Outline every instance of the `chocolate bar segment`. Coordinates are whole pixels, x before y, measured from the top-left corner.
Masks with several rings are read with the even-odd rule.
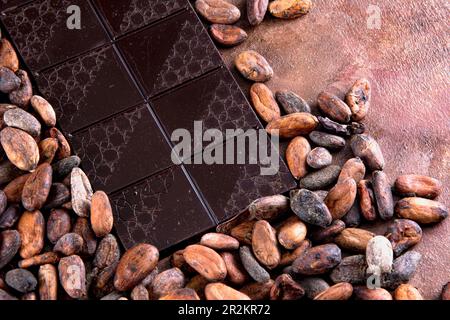
[[[198,18],[192,11],[187,11],[182,14],[178,15],[126,37],[118,41],[118,46],[122,51],[126,60],[142,85],[145,91],[146,97],[151,97],[201,75],[221,65],[221,60],[220,56]]]
[[[55,109],[59,123],[65,133],[71,133],[144,101],[137,88],[111,46],[98,49],[41,73],[36,77],[38,85],[43,95],[48,99]]]
[[[0,0],[0,12],[6,11],[6,10],[14,8],[25,4],[28,2],[34,1],[32,0]]]
[[[116,191],[145,177],[161,171],[173,165],[170,157],[171,149],[150,113],[147,105],[142,105],[96,124],[74,134],[71,140],[75,153],[79,155],[82,160],[83,169],[89,177],[94,189],[109,192]]]
[[[116,193],[111,196],[111,201],[115,214],[115,227],[123,245],[127,248],[142,242],[153,244],[162,250],[207,230],[214,226],[214,222],[209,216],[207,211],[202,205],[183,172],[181,167],[173,167],[147,179],[140,183]]]
[[[149,24],[166,17],[188,7],[188,2],[185,0],[150,0],[152,2],[140,0],[122,0],[118,1],[106,0],[94,0],[97,6],[104,17],[109,28],[114,37],[117,37],[129,32],[136,30]]]
[[[84,0],[62,0],[58,1],[50,0],[37,0],[26,5],[6,12],[2,20],[30,70],[36,72],[102,45],[108,42],[107,36],[100,22],[88,1]],[[67,24],[70,16],[67,10],[72,4],[80,7],[81,29],[69,29]]]

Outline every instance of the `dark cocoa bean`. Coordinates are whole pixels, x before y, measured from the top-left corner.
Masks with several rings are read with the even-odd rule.
[[[324,203],[316,194],[311,191],[304,189],[298,190],[292,190],[290,194],[291,200],[290,202],[292,211],[303,221],[311,224],[319,226],[324,227],[328,226],[332,221],[332,217],[327,207]]]
[[[339,234],[344,230],[346,226],[344,222],[340,220],[334,220],[330,225],[330,226],[324,228],[320,227],[314,229],[310,235],[311,240],[316,243],[324,243],[331,242],[335,236],[336,237]]]
[[[58,253],[60,253],[63,255],[68,256],[80,253],[83,247],[83,238],[79,235],[75,233],[68,233],[59,238],[59,239],[55,245],[53,250]]]
[[[330,133],[337,135],[346,136],[350,136],[356,134],[361,134],[365,132],[365,125],[357,122],[353,122],[347,125],[345,124],[341,124],[330,119],[326,117],[320,117],[319,115],[318,120],[322,129]]]
[[[411,279],[414,274],[421,259],[421,254],[415,251],[409,251],[394,260],[392,270],[390,273],[383,274],[381,278],[381,286],[387,289],[393,290],[401,284],[406,283]]]
[[[9,93],[9,99],[11,103],[23,109],[27,109],[29,105],[33,94],[32,85],[27,72],[23,70],[16,71],[16,76],[20,79],[21,83],[19,88]]]
[[[305,290],[301,286],[301,285],[294,281],[290,275],[286,274],[282,274],[275,279],[275,282],[270,291],[270,300],[298,300],[302,298],[305,294]]]
[[[255,281],[263,283],[269,281],[270,277],[269,273],[261,266],[253,255],[249,247],[245,246],[242,246],[239,251],[240,257],[243,265],[248,274],[252,277]]]
[[[61,206],[65,203],[71,200],[70,190],[63,184],[61,183],[53,183],[51,186],[50,191],[48,195],[46,203],[43,208],[47,210],[56,208]]]
[[[378,212],[382,220],[387,220],[392,218],[394,213],[394,204],[392,192],[390,183],[387,176],[384,172],[380,171],[375,171],[372,176],[373,189],[376,201]]]
[[[356,199],[353,205],[347,213],[342,218],[342,220],[347,227],[357,227],[360,225],[361,221],[361,217],[359,201],[360,200]]]
[[[352,284],[361,284],[365,283],[366,279],[366,272],[367,266],[366,259],[365,255],[354,255],[343,258],[340,264],[335,268],[333,270],[330,275],[331,280],[335,283],[344,282],[348,282]]]
[[[337,245],[333,244],[325,244],[307,249],[300,257],[296,259],[292,265],[294,272],[304,275],[312,275],[323,274],[333,269],[337,265],[341,262],[341,251]]]
[[[20,217],[21,213],[21,212],[18,205],[14,204],[9,206],[8,207],[0,216],[0,229],[8,229],[13,227]]]
[[[63,179],[64,178],[69,174],[70,174],[72,170],[80,165],[81,161],[81,159],[77,156],[71,156],[66,158],[65,158],[57,162],[52,165],[53,173],[55,180]]]
[[[318,131],[314,131],[309,134],[309,137],[313,143],[319,146],[332,150],[339,150],[345,147],[346,141],[342,137]]]
[[[32,291],[36,288],[37,284],[37,280],[31,272],[27,270],[23,269],[14,269],[6,272],[5,280],[9,287],[13,288],[13,289],[22,293],[26,293]]]
[[[308,103],[303,99],[293,92],[291,91],[284,90],[282,91],[276,91],[276,98],[278,102],[286,113],[288,114],[302,112],[311,113],[311,109]]]
[[[15,230],[7,230],[0,233],[0,270],[10,262],[14,257],[19,250],[21,245],[21,238],[19,232]]]
[[[70,232],[71,228],[71,221],[70,216],[67,210],[63,209],[56,209],[52,210],[48,218],[47,225],[47,237],[51,243],[55,244],[62,236]]]
[[[336,165],[332,165],[319,170],[308,174],[300,180],[299,184],[300,188],[303,188],[311,190],[318,190],[323,189],[336,182],[338,178],[341,168]]]
[[[15,73],[10,69],[6,67],[0,66],[0,92],[5,93],[9,93],[16,90],[20,87],[21,81],[21,79],[15,75]]]
[[[317,295],[326,290],[330,287],[326,281],[321,278],[313,277],[306,277],[308,278],[300,279],[299,283],[305,291],[306,296],[310,299],[314,299]]]

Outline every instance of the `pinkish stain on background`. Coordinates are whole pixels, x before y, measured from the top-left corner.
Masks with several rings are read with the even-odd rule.
[[[365,121],[369,133],[376,138],[382,147],[387,164],[385,171],[393,183],[397,175],[409,173],[429,175],[441,180],[445,186],[443,194],[437,199],[449,206],[450,168],[450,129],[449,66],[448,62],[450,43],[449,6],[446,0],[409,1],[371,0],[315,0],[313,10],[306,16],[295,20],[285,21],[267,17],[259,27],[250,27],[245,20],[245,0],[227,0],[236,4],[242,9],[243,17],[239,23],[249,34],[249,39],[239,47],[220,50],[230,67],[235,56],[243,50],[252,49],[264,55],[274,68],[275,76],[267,84],[272,90],[287,89],[293,90],[315,106],[317,94],[326,89],[343,96],[356,78],[363,76],[370,79],[374,87],[372,107]],[[438,298],[443,285],[450,280],[450,218],[433,227],[425,227],[423,241],[413,249],[422,253],[423,257],[416,274],[411,283],[420,289],[426,299]],[[248,93],[250,83],[244,80],[234,71],[244,92]],[[385,226],[378,225],[374,229],[381,233]],[[369,28],[376,25],[381,22],[380,28]],[[336,160],[341,163],[345,160],[341,157]]]

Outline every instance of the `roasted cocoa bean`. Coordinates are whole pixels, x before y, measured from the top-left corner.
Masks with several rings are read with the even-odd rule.
[[[72,205],[73,209],[78,216],[83,217],[88,217],[91,207],[91,201],[93,194],[92,188],[88,178],[83,171],[79,168],[74,168],[71,173],[71,189]]]
[[[99,269],[103,269],[119,261],[120,257],[120,251],[118,243],[116,239],[113,234],[108,234],[101,240],[97,248],[93,262],[94,266],[98,267]]]
[[[59,279],[60,283],[66,292],[71,298],[76,299],[81,299],[86,298],[87,294],[86,283],[86,273],[85,266],[81,258],[76,255],[72,255],[61,259],[58,265]]]
[[[358,182],[357,187],[359,198],[359,203],[363,217],[368,221],[374,221],[376,218],[376,209],[375,205],[376,205],[374,193],[372,189],[372,184],[367,180],[362,180]]]
[[[159,300],[180,300],[184,301],[195,300],[200,300],[200,298],[195,291],[195,290],[188,288],[183,288],[172,291],[167,295],[166,295],[160,298]]]
[[[240,224],[233,228],[230,233],[232,237],[236,238],[238,241],[246,245],[251,245],[252,235],[253,230],[255,222],[256,221],[248,221]]]
[[[201,245],[209,247],[215,250],[235,250],[239,248],[239,241],[232,237],[224,234],[216,233],[207,233],[202,236],[200,242]]]
[[[352,120],[356,121],[360,121],[365,118],[368,112],[370,107],[371,93],[371,86],[369,80],[362,78],[364,79],[358,79],[353,85],[349,91],[346,96],[346,104],[350,107],[352,114]]]
[[[372,177],[373,189],[377,206],[378,212],[380,216],[383,220],[387,220],[392,218],[394,213],[394,204],[392,192],[390,183],[387,176],[384,172],[380,171],[374,171]]]
[[[200,274],[206,278],[210,281],[220,281],[224,280],[227,274],[227,271],[225,263],[219,254],[214,250],[204,246],[200,245],[189,245],[184,250],[183,255],[187,263]]]
[[[354,255],[343,258],[340,264],[335,268],[333,270],[330,275],[331,280],[335,283],[346,282],[353,284],[361,284],[365,283],[366,279],[366,272],[367,266],[366,259],[365,255]]]
[[[7,68],[15,72],[19,69],[19,61],[15,51],[13,47],[9,41],[5,38],[1,38],[0,47],[0,66],[3,67]]]
[[[63,184],[61,183],[53,183],[51,186],[49,194],[46,203],[43,208],[47,210],[62,206],[66,202],[71,200],[70,190]]]
[[[312,299],[316,296],[330,287],[326,281],[321,278],[313,277],[309,277],[302,279],[298,282],[304,290],[307,297],[307,298]]]
[[[333,244],[325,244],[308,249],[298,258],[294,262],[292,266],[294,272],[304,275],[311,275],[324,274],[332,269],[341,262],[341,251],[337,245]]]
[[[308,103],[303,99],[293,92],[291,91],[284,90],[282,91],[277,91],[275,95],[276,99],[283,109],[285,113],[289,114],[294,113],[303,112],[307,113],[311,113],[311,109]]]
[[[33,211],[41,209],[47,200],[51,188],[52,182],[52,168],[49,163],[44,163],[39,165],[35,171],[31,174],[24,185],[22,192],[22,204],[25,209],[29,211]]]
[[[73,169],[79,166],[81,162],[81,159],[77,156],[71,156],[66,158],[65,158],[53,164],[52,166],[54,178],[59,180],[64,178],[71,173]]]
[[[327,226],[331,223],[332,219],[331,212],[330,214],[329,210],[322,200],[313,192],[305,189],[298,190],[293,190],[289,193],[291,198],[290,203],[292,211],[303,221],[311,224],[323,227]]]
[[[308,153],[307,159],[307,164],[311,167],[315,169],[320,169],[328,166],[331,165],[332,161],[332,156],[328,150],[322,147],[316,147]]]
[[[311,235],[310,233],[310,238],[313,242],[318,243],[324,243],[331,242],[338,234],[344,230],[346,226],[344,222],[340,220],[334,220],[329,226],[324,228],[320,227],[318,227],[312,231]]]
[[[361,134],[365,132],[365,125],[357,122],[353,122],[347,125],[345,124],[341,124],[330,119],[326,117],[320,117],[319,115],[318,120],[322,129],[330,133],[337,135],[346,136],[350,136],[356,134]]]
[[[58,143],[57,139],[53,138],[47,138],[41,141],[40,141],[38,145],[40,157],[40,163],[49,163],[51,164],[56,154],[58,147]]]
[[[407,219],[397,219],[387,228],[386,236],[391,243],[395,256],[398,256],[416,244],[419,243],[422,238],[422,230],[420,226],[415,222],[411,220]]]
[[[35,170],[39,162],[39,149],[35,140],[26,132],[16,128],[6,127],[0,133],[0,142],[9,160],[18,168],[25,171],[31,171]]]
[[[341,169],[338,165],[332,165],[319,170],[308,174],[300,180],[299,184],[300,188],[303,188],[311,190],[320,190],[325,188],[336,182],[340,173]]]
[[[343,123],[348,123],[351,118],[351,111],[347,104],[338,97],[332,94],[325,92],[321,92],[318,97],[318,105],[321,111],[328,117],[338,122]]]
[[[282,195],[274,195],[260,198],[254,201],[250,204],[248,208],[250,215],[250,219],[264,220],[268,220],[275,219],[289,210],[289,199]]]
[[[19,220],[18,224],[17,229],[20,234],[21,241],[20,256],[25,259],[30,258],[40,253],[44,246],[45,228],[45,221],[43,216],[41,212],[37,210],[32,212],[27,211],[23,213]]]
[[[47,300],[57,300],[58,282],[58,277],[56,267],[50,264],[47,264],[40,266],[38,275],[39,289],[39,299],[44,301]]]
[[[353,286],[349,283],[343,282],[334,285],[329,288],[316,296],[313,300],[349,300],[353,293]]]
[[[363,229],[355,228],[345,228],[339,235],[335,237],[334,242],[342,248],[346,250],[365,253],[366,251],[367,245],[370,239],[372,239],[375,235],[371,232]]]
[[[436,201],[423,198],[415,197],[411,197],[409,198],[404,198],[397,202],[395,209],[396,214],[401,217],[406,219],[410,219],[420,224],[428,224],[437,223],[443,220],[448,217],[448,209],[445,205],[441,203]]]
[[[131,300],[140,301],[145,301],[150,300],[149,293],[145,286],[141,285],[136,285],[138,286],[134,287],[130,294],[130,296]]]
[[[97,237],[101,238],[110,233],[113,227],[113,215],[112,210],[108,196],[105,192],[101,191],[97,191],[93,194],[91,203],[90,214],[90,219],[92,228]]]
[[[278,244],[276,235],[276,231],[266,220],[261,220],[255,223],[252,236],[252,246],[253,252],[258,261],[270,269],[273,269],[278,266],[281,258],[281,254],[278,248]]]
[[[250,91],[250,97],[254,108],[257,114],[266,122],[270,122],[281,117],[280,109],[277,103],[271,90],[265,85],[261,83],[256,83],[251,86]]]
[[[275,282],[270,291],[270,300],[299,300],[304,296],[305,292],[301,285],[294,281],[290,275],[286,274],[282,274],[275,279]]]
[[[241,288],[240,291],[250,297],[251,300],[264,300],[269,299],[270,291],[274,283],[273,279],[269,279],[269,280],[263,283],[258,282],[254,283],[251,283]]]
[[[235,65],[238,70],[246,79],[257,82],[265,82],[271,79],[273,75],[273,69],[264,57],[255,51],[250,50],[239,53],[235,60]]]
[[[0,216],[0,230],[3,229],[8,229],[13,227],[20,217],[21,213],[21,210],[20,210],[18,205],[14,204],[8,207]]]
[[[381,286],[389,290],[393,290],[401,284],[406,283],[411,279],[414,274],[421,259],[421,254],[415,251],[409,251],[394,260],[392,270],[390,273],[386,273],[382,275],[381,280]]]
[[[225,263],[227,270],[227,279],[235,285],[243,285],[247,281],[249,277],[237,256],[235,254],[228,252],[222,252],[220,254]]]
[[[39,115],[47,127],[54,127],[56,124],[56,115],[54,110],[50,103],[46,100],[40,96],[36,95],[34,95],[31,99],[31,104],[33,108]]]
[[[212,23],[227,24],[233,24],[238,21],[241,15],[240,10],[235,6],[223,0],[196,0],[195,7],[201,16],[207,20]]]
[[[91,228],[89,224],[89,222],[87,218],[78,217],[73,227],[72,232],[79,234],[83,239],[84,240],[82,252],[85,255],[91,256],[95,253],[97,245],[97,240],[94,233]]]
[[[398,286],[393,295],[395,300],[424,300],[419,290],[411,285],[409,284],[400,284],[402,285]]]
[[[251,300],[247,295],[232,288],[222,283],[209,283],[205,288],[205,296],[207,300]]]
[[[356,300],[392,300],[392,295],[386,290],[382,288],[369,289],[367,286],[357,286],[353,288],[353,293]]]
[[[399,195],[409,197],[420,197],[433,199],[440,195],[442,191],[442,183],[438,180],[427,176],[411,174],[403,175],[398,177],[395,182],[395,190]]]
[[[21,268],[26,269],[30,267],[35,266],[47,264],[54,264],[59,261],[59,256],[54,252],[46,252],[46,253],[22,260],[18,262],[18,266]]]
[[[330,149],[331,150],[339,150],[345,147],[346,141],[342,137],[318,131],[314,131],[309,134],[309,137],[313,143],[319,146]]]
[[[255,26],[260,24],[263,20],[268,8],[268,5],[269,1],[267,0],[247,0],[247,17],[250,24],[250,25]]]
[[[309,113],[293,113],[281,117],[272,121],[266,126],[266,130],[269,134],[278,136],[281,138],[293,138],[297,136],[308,134],[314,130],[317,126],[318,122],[317,118],[313,115]]]
[[[4,113],[3,118],[4,123],[8,126],[11,127],[23,130],[35,138],[40,136],[41,130],[41,124],[34,116],[20,108],[15,108],[9,110]]]
[[[37,281],[33,274],[29,271],[25,269],[14,269],[7,272],[5,277],[5,281],[7,285],[17,291],[22,293],[26,293],[34,290],[37,285]]]
[[[59,238],[59,239],[56,243],[53,250],[58,253],[60,253],[63,255],[68,256],[76,254],[79,254],[82,250],[84,241],[82,237],[79,235],[75,233],[68,233]]]
[[[338,181],[341,181],[347,178],[351,178],[355,180],[356,184],[357,183],[363,179],[365,175],[366,171],[365,165],[364,164],[360,158],[353,158],[348,160],[347,160],[345,164],[343,166],[341,172],[339,176]]]
[[[9,99],[11,103],[23,109],[27,109],[29,105],[33,94],[32,85],[27,72],[23,70],[16,71],[16,75],[21,81],[19,88],[9,93]]]
[[[368,168],[370,170],[383,170],[385,163],[384,158],[380,147],[374,138],[366,134],[357,134],[352,137],[350,144],[353,152],[355,156],[361,158]]]
[[[15,230],[7,230],[0,233],[0,270],[10,262],[14,257],[19,250],[21,245],[21,238],[19,232]]]
[[[284,221],[278,230],[278,241],[285,249],[292,250],[298,247],[303,241],[306,237],[307,231],[306,225],[296,216],[292,216]]]
[[[240,258],[244,267],[247,272],[255,281],[263,283],[269,281],[270,277],[269,273],[260,265],[252,253],[249,247],[245,246],[242,246],[239,251]]]
[[[16,90],[20,87],[21,82],[20,78],[16,76],[14,72],[10,69],[6,67],[0,66],[0,92],[8,94],[9,93]]]
[[[292,251],[288,251],[282,254],[282,256],[279,265],[281,266],[285,266],[290,265],[300,256],[308,249],[311,247],[311,242],[307,239],[305,239],[299,244],[297,248],[296,248]]]
[[[347,178],[339,182],[328,192],[327,196],[324,201],[325,204],[328,208],[334,220],[335,219],[340,219],[350,210],[354,203],[356,196],[357,189],[355,181],[351,178]]]
[[[310,154],[311,148],[309,142],[303,137],[299,136],[292,139],[288,146],[286,150],[286,160],[291,173],[295,179],[299,179],[305,176],[308,172],[307,163],[308,155]]]
[[[228,46],[229,47],[238,45],[247,40],[248,36],[246,32],[242,29],[236,26],[227,25],[223,24],[213,24],[210,28],[210,33],[213,39],[218,43],[224,46]]]
[[[308,13],[312,7],[312,0],[274,0],[269,5],[269,10],[271,14],[275,17],[283,19],[293,19],[304,15]]]

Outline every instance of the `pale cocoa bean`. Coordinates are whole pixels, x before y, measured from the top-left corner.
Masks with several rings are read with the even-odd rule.
[[[0,142],[9,160],[19,169],[25,171],[34,171],[39,162],[39,149],[35,140],[26,132],[16,128],[6,127],[0,133]]]
[[[376,140],[370,136],[366,134],[357,134],[352,137],[351,142],[350,142],[352,150],[355,156],[360,158],[365,163],[369,170],[381,170],[384,168],[385,164],[384,158],[380,147]]]
[[[236,290],[222,283],[209,283],[205,288],[205,295],[207,300],[251,300],[247,295]]]
[[[72,255],[61,259],[58,265],[59,279],[60,283],[66,292],[71,298],[76,299],[82,299],[86,298],[87,294],[86,285],[86,273],[85,266],[81,258],[76,255]]]
[[[325,244],[308,249],[298,258],[294,262],[292,266],[294,272],[304,275],[312,275],[323,274],[333,269],[337,265],[341,262],[341,251],[337,245],[333,244]]]
[[[58,277],[56,267],[50,264],[46,264],[41,266],[40,266],[38,275],[39,289],[39,296],[40,300],[57,300],[58,282]]]
[[[364,255],[354,255],[343,258],[339,265],[334,268],[330,275],[331,280],[335,283],[346,282],[353,284],[361,284],[365,283],[366,279],[366,271],[367,267],[366,258]]]
[[[0,233],[0,270],[10,262],[14,257],[19,250],[21,245],[21,238],[19,232],[15,230],[7,230]]]
[[[181,270],[177,268],[173,268],[164,271],[158,274],[155,278],[151,285],[152,289],[152,294],[155,298],[159,298],[168,294],[176,289],[180,289],[184,287],[186,282],[185,276]]]
[[[413,246],[421,241],[422,237],[422,230],[420,226],[415,222],[411,220],[407,219],[396,219],[388,228],[386,233],[386,237],[388,238],[392,245],[395,256],[398,256]]]
[[[309,152],[306,160],[308,165],[312,168],[317,169],[321,169],[330,165],[331,165],[332,161],[332,156],[328,150],[322,147],[317,147],[315,148]]]
[[[2,38],[0,44],[0,65],[1,67],[5,67],[15,72],[19,69],[19,61],[15,51],[13,47],[9,41],[5,38]]]
[[[271,14],[275,17],[283,19],[293,19],[302,16],[306,14],[311,10],[312,6],[312,0],[274,0],[269,5],[269,10]]]
[[[292,251],[288,251],[282,254],[281,260],[280,261],[279,266],[285,266],[290,265],[308,249],[311,247],[311,242],[307,239],[305,239],[299,244],[297,248],[296,248]]]
[[[341,220],[334,220],[329,226],[324,228],[320,227],[318,227],[312,231],[310,235],[310,239],[316,243],[323,243],[332,242],[333,239],[344,230],[346,226],[344,222]]]
[[[437,223],[443,220],[448,217],[448,209],[445,205],[441,203],[436,201],[423,198],[415,197],[409,197],[398,201],[395,207],[395,211],[397,215],[403,218],[412,220],[420,224],[430,224]]]
[[[38,145],[39,149],[40,159],[40,163],[47,163],[51,164],[56,154],[58,147],[58,143],[57,139],[53,138],[47,138],[41,141],[40,141]]]
[[[250,24],[250,25],[255,26],[260,24],[263,20],[268,8],[269,1],[267,0],[247,0],[247,17]]]
[[[248,36],[246,32],[242,29],[236,26],[233,26],[221,24],[213,24],[210,28],[210,33],[213,39],[218,43],[222,45],[230,47],[238,45],[247,40]]]
[[[379,215],[384,220],[388,220],[392,218],[394,213],[394,202],[391,187],[391,185],[387,176],[384,172],[380,171],[374,171],[372,177],[372,181],[374,194]]]
[[[281,117],[281,113],[278,105],[271,90],[265,85],[261,83],[256,83],[251,86],[250,91],[250,97],[254,108],[257,114],[266,122],[270,122]]]
[[[71,189],[72,205],[73,209],[78,216],[83,217],[88,217],[89,215],[93,193],[91,185],[85,173],[79,168],[74,168],[71,173]]]
[[[21,241],[20,256],[25,259],[30,258],[34,256],[39,254],[42,250],[44,246],[45,228],[45,221],[43,216],[41,212],[37,210],[32,212],[27,211],[23,213],[19,220],[18,224],[17,229],[20,234]]]
[[[212,23],[227,24],[233,24],[239,20],[241,14],[239,9],[235,6],[230,3],[223,0],[196,0],[195,7],[201,16],[207,20]]]
[[[311,113],[311,109],[308,103],[302,98],[293,92],[286,90],[278,91],[275,93],[276,99],[283,109],[287,114],[302,112]]]
[[[357,80],[353,85],[349,91],[346,96],[346,101],[351,110],[352,114],[352,120],[356,121],[360,121],[365,118],[368,112],[370,107],[371,93],[371,86],[369,80],[363,78]]]
[[[343,123],[349,123],[351,116],[351,111],[347,104],[338,97],[332,94],[325,92],[321,92],[318,97],[318,105],[321,111],[328,117],[338,122]]]
[[[341,169],[338,165],[331,165],[329,166],[314,172],[309,173],[300,180],[299,187],[311,190],[318,190],[323,189],[327,187],[336,182],[340,173]]]
[[[97,248],[93,262],[94,266],[98,267],[99,269],[103,269],[119,261],[120,257],[120,251],[118,243],[116,239],[113,234],[108,234],[101,240]]]
[[[349,300],[353,293],[353,286],[349,283],[342,282],[334,285],[329,288],[316,296],[313,300]]]
[[[108,196],[105,192],[101,191],[97,191],[93,194],[91,203],[90,214],[90,219],[92,228],[97,237],[101,238],[110,233],[113,227],[113,215],[112,210]]]
[[[304,189],[298,190],[292,190],[290,194],[291,199],[290,202],[292,211],[303,221],[311,224],[323,227],[327,226],[331,223],[332,219],[331,213],[327,207],[324,203],[316,194],[311,191]]]
[[[14,72],[10,69],[6,67],[0,66],[0,92],[5,93],[9,93],[16,90],[20,87],[21,82],[20,78],[16,76]]]
[[[345,147],[346,141],[342,137],[318,131],[314,131],[309,134],[310,141],[311,140],[315,145],[323,147],[332,150],[336,151],[341,149]]]
[[[26,293],[34,290],[37,285],[37,281],[33,274],[29,271],[25,269],[14,269],[7,272],[5,277],[5,281],[9,287],[13,288],[13,289],[22,293]]]
[[[207,247],[200,245],[189,245],[184,250],[183,255],[187,263],[199,273],[210,281],[221,281],[225,279],[227,272],[225,263],[218,253],[211,249]]]
[[[339,219],[343,217],[350,209],[353,205],[356,197],[356,185],[355,181],[351,178],[347,178],[339,182],[330,190],[326,197],[324,201],[325,204],[328,208],[334,220],[335,219]]]
[[[252,246],[253,252],[258,261],[270,269],[273,269],[278,266],[281,258],[280,252],[278,248],[278,244],[275,230],[266,220],[261,220],[256,222],[254,226],[252,238]]]
[[[46,100],[40,96],[36,95],[34,95],[31,99],[31,104],[33,108],[39,115],[47,127],[54,127],[56,124],[56,115],[54,110],[50,103]]]
[[[241,292],[247,295],[252,300],[265,300],[269,299],[270,293],[270,291],[274,283],[273,279],[269,279],[268,281],[261,283],[259,282],[251,283],[241,288],[240,291]]]
[[[247,281],[249,277],[247,273],[236,255],[230,252],[221,252],[220,254],[225,263],[227,270],[227,278],[232,284],[237,285],[243,285]]]
[[[79,234],[83,239],[84,240],[82,252],[85,255],[91,256],[95,254],[96,249],[97,245],[97,241],[95,235],[90,226],[87,218],[78,217],[73,227],[72,232],[75,233]]]
[[[59,238],[59,239],[56,243],[53,250],[58,253],[60,253],[63,255],[68,256],[80,253],[83,247],[84,240],[81,236],[75,233],[68,233]]]
[[[59,261],[59,256],[54,252],[47,252],[42,254],[29,258],[25,259],[24,259],[18,262],[18,266],[21,268],[26,269],[33,266],[38,266],[46,264],[54,264]]]
[[[294,281],[290,275],[286,274],[282,274],[275,279],[275,282],[270,291],[270,300],[299,300],[304,296],[305,292],[301,285]]]
[[[22,192],[22,204],[25,209],[29,211],[33,211],[41,209],[44,205],[47,200],[51,188],[52,182],[52,169],[51,165],[47,163],[42,163],[44,164],[39,165],[35,171],[31,174],[25,183]]]
[[[240,258],[243,265],[248,274],[256,281],[261,283],[266,282],[270,279],[270,275],[258,262],[252,253],[249,247],[245,246],[242,246],[239,251]]]
[[[4,113],[3,118],[4,123],[8,126],[11,127],[23,130],[35,138],[40,136],[41,130],[41,124],[34,116],[20,108],[15,108],[9,110]]]
[[[251,50],[240,52],[236,58],[234,63],[239,72],[246,78],[249,80],[257,82],[265,82],[271,79],[273,75],[273,70],[272,68],[264,57],[255,51]]]
[[[303,137],[299,136],[292,139],[288,146],[286,150],[286,160],[291,173],[295,179],[299,179],[303,177],[308,173],[307,162],[308,156],[311,150],[309,142]]]
[[[356,300],[393,300],[391,294],[386,290],[382,288],[369,289],[367,286],[357,286],[353,288],[353,293],[354,295]]]
[[[368,221],[373,221],[377,218],[375,203],[376,205],[374,193],[372,189],[372,184],[367,180],[362,180],[358,182],[357,188],[359,197],[359,203],[363,217]]]
[[[16,73],[17,77],[19,77],[21,81],[19,88],[9,93],[9,99],[11,103],[21,108],[26,109],[28,108],[33,92],[32,85],[27,72],[23,70],[17,70]]]
[[[235,238],[242,243],[247,245],[251,245],[252,235],[253,230],[255,222],[256,221],[248,221],[243,223],[242,223],[235,227],[231,230],[231,236]]]
[[[53,209],[61,206],[71,200],[70,190],[63,184],[61,183],[53,183],[51,186],[49,194],[46,203],[43,208],[47,210],[49,209]]]
[[[356,228],[345,228],[339,235],[335,237],[334,242],[342,248],[346,250],[358,252],[365,252],[369,241],[371,239],[375,236],[372,232],[362,229]]]
[[[402,285],[398,286],[393,295],[395,300],[424,300],[423,297],[418,289],[409,284],[400,284]]]
[[[281,245],[288,250],[292,250],[298,247],[303,241],[306,237],[307,231],[307,227],[297,216],[293,216],[285,220],[278,230],[278,240]]]
[[[314,299],[314,297],[328,289],[330,287],[326,281],[321,278],[311,277],[306,277],[308,278],[300,279],[299,283],[305,291],[306,296],[310,299]]]
[[[211,248],[215,250],[234,250],[239,248],[239,241],[232,237],[224,234],[216,233],[209,233],[205,234],[201,237],[200,244]]]
[[[297,136],[308,134],[314,130],[318,126],[318,122],[317,118],[313,115],[309,113],[293,113],[281,117],[270,122],[266,127],[266,131],[271,135],[279,136],[281,138],[293,138]]]

